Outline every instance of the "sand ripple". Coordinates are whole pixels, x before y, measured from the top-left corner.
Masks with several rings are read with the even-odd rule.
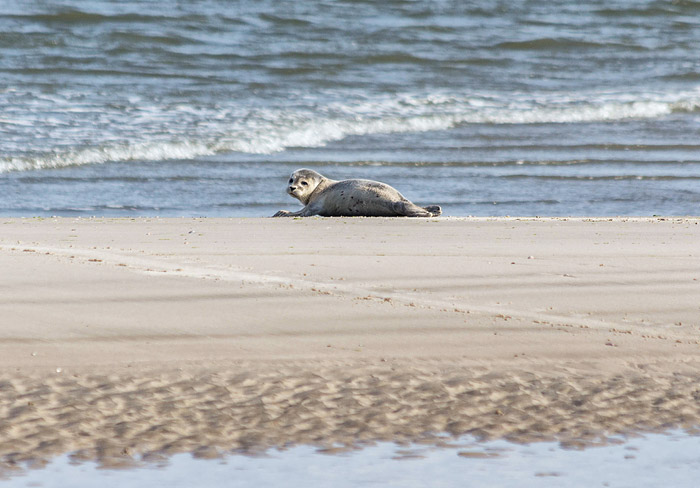
[[[75,460],[96,460],[108,467],[128,466],[138,462],[158,461],[174,453],[189,452],[198,457],[210,458],[233,452],[257,453],[271,447],[282,448],[297,444],[311,444],[326,452],[351,449],[377,441],[442,443],[451,436],[472,435],[481,439],[503,438],[518,442],[559,440],[564,447],[576,448],[604,442],[616,434],[680,427],[690,429],[700,420],[700,373],[652,373],[642,370],[620,374],[580,374],[562,371],[532,373],[512,370],[495,370],[439,361],[393,361],[373,363],[296,363],[268,368],[253,364],[242,364],[238,370],[140,371],[137,376],[127,373],[8,377],[0,382],[0,458],[4,468],[41,465],[55,455],[70,452]]]

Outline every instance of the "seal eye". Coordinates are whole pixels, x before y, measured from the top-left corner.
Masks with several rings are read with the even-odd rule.
[[[302,181],[301,184],[303,186],[308,186],[308,183],[304,181]]]
[[[293,178],[290,178],[289,182],[290,184],[293,183]]]

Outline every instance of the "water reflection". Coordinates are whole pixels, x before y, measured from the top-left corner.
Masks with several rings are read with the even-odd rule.
[[[364,486],[439,487],[587,487],[598,486],[621,487],[654,487],[658,486],[695,487],[700,476],[700,437],[678,432],[631,438],[623,442],[581,450],[562,449],[557,443],[542,443],[519,445],[501,441],[478,443],[467,440],[438,448],[418,445],[402,446],[385,443],[356,451],[325,455],[307,445],[281,451],[275,450],[258,457],[234,455],[216,459],[204,459],[182,454],[139,468],[116,470],[99,469],[94,463],[72,464],[68,456],[59,457],[43,469],[33,469],[0,482],[3,487],[102,487],[205,487],[216,488],[234,486],[332,486],[336,488]]]

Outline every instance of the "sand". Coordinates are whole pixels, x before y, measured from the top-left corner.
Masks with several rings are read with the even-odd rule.
[[[678,427],[694,430],[700,422],[700,218],[576,219],[572,218],[304,219],[0,219],[0,461],[3,467],[39,466],[55,455],[71,452],[76,460],[94,459],[109,467],[158,460],[180,451],[203,457],[309,443],[328,453],[378,441],[445,443],[466,433],[484,439],[504,438],[518,442],[556,440],[571,448],[608,441],[610,436]]]

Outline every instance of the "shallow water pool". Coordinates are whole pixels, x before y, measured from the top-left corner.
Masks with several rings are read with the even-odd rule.
[[[629,439],[622,443],[579,450],[562,449],[556,442],[521,445],[500,441],[481,443],[464,440],[446,448],[439,448],[416,445],[408,447],[385,443],[344,454],[320,454],[313,447],[303,446],[283,451],[272,450],[265,456],[257,457],[234,455],[212,460],[196,459],[187,454],[176,455],[162,465],[120,470],[105,470],[92,463],[72,464],[68,456],[59,457],[43,469],[31,470],[0,481],[2,487],[131,487],[184,487],[277,486],[389,487],[463,487],[655,487],[659,486],[696,487],[700,478],[700,438],[679,431],[667,434],[653,434]]]

